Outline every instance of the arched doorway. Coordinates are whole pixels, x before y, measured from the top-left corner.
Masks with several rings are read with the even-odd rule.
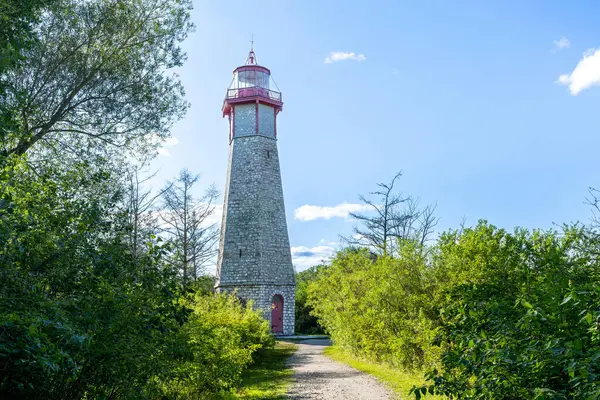
[[[283,297],[280,295],[274,295],[272,300],[271,323],[271,328],[273,333],[283,333]]]

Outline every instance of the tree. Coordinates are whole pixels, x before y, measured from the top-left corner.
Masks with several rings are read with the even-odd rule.
[[[151,236],[159,233],[159,226],[156,208],[156,201],[170,186],[153,195],[151,190],[145,188],[144,184],[154,177],[156,173],[151,174],[144,177],[141,175],[144,168],[144,163],[131,166],[127,172],[126,183],[125,203],[128,227],[130,227],[130,232],[127,237],[127,241],[134,265],[138,265],[138,256],[145,253],[147,249],[146,243]]]
[[[434,230],[433,229],[437,223],[437,219],[434,215],[435,206],[428,206],[421,210],[419,208],[419,201],[409,196],[405,196],[401,193],[396,193],[394,189],[397,180],[401,177],[402,173],[398,172],[389,183],[377,183],[380,189],[369,194],[373,196],[377,196],[377,200],[372,200],[360,194],[359,199],[370,211],[365,213],[350,213],[351,217],[358,221],[360,225],[353,227],[353,236],[341,238],[350,245],[364,246],[374,250],[382,256],[392,255],[398,251],[399,242],[406,239],[414,240],[423,245]]]
[[[359,357],[403,368],[420,368],[434,364],[437,360],[438,351],[430,344],[435,335],[435,320],[430,317],[431,293],[427,272],[426,258],[418,243],[411,242],[402,247],[399,256],[373,258],[371,252],[364,248],[347,248],[339,251],[328,268],[320,268],[308,284],[305,306],[311,309],[311,315],[315,316],[337,346]]]
[[[22,51],[32,44],[35,38],[33,31],[33,27],[38,20],[40,14],[43,9],[55,2],[55,0],[5,0],[0,5],[0,19],[2,22],[0,25],[0,75],[8,69],[13,68],[23,59]],[[2,85],[0,82],[0,89]]]
[[[14,106],[5,101],[9,84],[6,80],[7,71],[16,70],[24,60],[24,50],[31,47],[35,41],[34,26],[44,8],[52,4],[56,0],[4,0],[0,4],[0,100],[0,142],[8,137],[8,133],[18,128],[15,118],[15,111]],[[0,162],[3,157],[0,151]]]
[[[319,324],[316,317],[312,314],[313,308],[308,303],[308,287],[310,283],[316,280],[319,275],[319,272],[328,268],[328,265],[321,264],[309,268],[303,271],[296,273],[296,288],[295,311],[295,330],[297,333],[310,334],[316,334],[323,333],[323,329]]]
[[[213,259],[217,251],[216,247],[219,233],[214,223],[210,223],[209,217],[214,214],[215,206],[214,202],[220,195],[214,186],[209,187],[201,197],[197,198],[193,196],[193,188],[199,179],[199,175],[192,175],[187,169],[183,169],[176,180],[168,183],[162,195],[163,205],[160,215],[164,224],[163,231],[169,235],[175,246],[174,257],[175,263],[181,272],[183,285],[187,286],[191,278],[197,278],[205,265]]]
[[[0,212],[0,332],[0,398],[19,398],[75,399],[84,398],[137,398],[149,380],[170,370],[171,362],[162,355],[185,314],[176,301],[179,287],[174,275],[162,262],[164,250],[155,244],[150,246],[144,256],[139,258],[144,265],[144,274],[134,282],[132,278],[137,272],[131,261],[125,239],[128,228],[121,209],[123,191],[122,181],[112,174],[110,163],[82,163],[61,168],[51,164],[35,172],[22,156],[0,170],[0,199],[11,205]]]
[[[597,257],[598,240],[590,238],[581,225],[565,226],[563,231],[529,231],[518,227],[512,234],[480,220],[476,227],[441,234],[433,264],[428,270],[433,274],[437,289],[429,298],[439,310],[438,342],[442,348],[441,367],[427,374],[433,385],[412,389],[417,399],[426,393],[436,393],[462,399],[597,399],[600,393],[598,357],[600,340],[598,333],[600,294],[600,270]]]
[[[46,12],[35,27],[36,40],[23,51],[24,61],[16,68],[7,71],[1,76],[7,87],[3,100],[5,108],[12,110],[16,124],[3,133],[1,150],[5,155],[25,153],[38,143],[42,146],[85,153],[82,149],[105,148],[106,144],[131,149],[156,145],[157,140],[168,136],[170,125],[184,114],[187,105],[183,99],[183,89],[177,77],[166,75],[167,70],[181,65],[185,57],[179,45],[192,27],[189,21],[190,0],[133,0],[129,1],[97,0],[82,1],[62,0]]]
[[[590,187],[588,191],[589,195],[585,200],[585,204],[592,206],[591,228],[600,228],[600,190]]]
[[[394,229],[394,236],[397,240],[409,240],[417,242],[422,246],[427,242],[438,222],[438,218],[434,214],[437,205],[429,205],[420,209],[420,202],[418,198],[408,197],[406,201],[406,208],[402,210],[396,210],[392,213],[400,213],[400,218],[404,215],[409,218],[402,218],[402,223]],[[392,248],[397,251],[396,247],[399,243],[392,243]]]

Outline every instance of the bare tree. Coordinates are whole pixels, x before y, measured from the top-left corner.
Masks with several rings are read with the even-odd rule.
[[[588,193],[590,194],[585,199],[585,204],[590,205],[592,213],[589,224],[584,224],[583,226],[575,225],[576,226],[583,229],[583,232],[587,240],[584,245],[580,246],[580,250],[585,254],[593,258],[596,263],[600,260],[600,190],[589,186]]]
[[[420,244],[423,245],[426,243],[434,232],[434,229],[437,225],[440,219],[434,215],[438,204],[426,206],[419,214],[417,234],[416,237]]]
[[[377,196],[377,200],[371,200],[362,195],[359,196],[359,200],[372,209],[373,215],[369,213],[350,213],[351,217],[357,220],[361,224],[354,227],[352,237],[342,237],[346,242],[352,245],[356,245],[365,246],[373,248],[382,255],[389,255],[391,242],[394,237],[398,237],[398,233],[412,216],[399,212],[399,205],[404,203],[409,199],[401,194],[394,193],[394,185],[403,173],[399,172],[394,177],[390,183],[377,183],[380,189],[369,194],[373,196]]]
[[[405,203],[405,208],[393,210],[393,213],[402,219],[403,223],[396,228],[394,237],[399,240],[412,240],[423,246],[434,231],[434,229],[438,222],[438,218],[434,215],[437,205],[430,205],[420,208],[420,200],[417,198],[408,197]]]
[[[585,203],[592,207],[592,214],[591,221],[593,227],[600,227],[600,190],[591,187],[588,189],[589,197],[585,198]]]
[[[159,224],[157,216],[156,201],[170,186],[170,184],[153,196],[151,190],[145,187],[146,183],[156,176],[157,172],[144,175],[145,163],[130,165],[126,178],[126,191],[127,223],[131,230],[127,238],[134,265],[137,265],[139,255],[145,251],[145,245],[150,235],[159,233]]]
[[[368,193],[377,199],[372,200],[360,194],[359,200],[371,210],[364,213],[350,213],[351,217],[358,221],[358,225],[354,227],[352,237],[341,237],[347,244],[369,247],[381,255],[394,255],[404,240],[412,240],[424,245],[432,233],[438,221],[434,214],[436,206],[427,206],[421,209],[419,205],[419,200],[395,191],[395,186],[402,173],[398,172],[389,183],[378,183],[379,190]]]
[[[175,245],[173,256],[174,262],[181,271],[183,284],[185,287],[190,280],[198,278],[203,269],[215,256],[217,251],[216,247],[219,233],[215,223],[209,223],[209,217],[214,214],[216,198],[220,195],[214,186],[209,187],[201,197],[196,198],[191,191],[198,180],[200,175],[192,175],[187,169],[183,169],[174,182],[169,182],[162,194],[163,208],[160,213],[161,218],[164,224],[162,230],[169,235]]]

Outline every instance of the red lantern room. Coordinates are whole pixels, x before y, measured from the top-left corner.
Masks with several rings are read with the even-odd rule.
[[[271,77],[270,70],[257,64],[256,56],[252,48],[249,53],[246,64],[237,68],[233,72],[233,80],[227,91],[223,106],[223,116],[227,116],[231,117],[232,110],[235,105],[253,102],[270,106],[275,109],[275,114],[282,110],[282,96],[277,86]]]

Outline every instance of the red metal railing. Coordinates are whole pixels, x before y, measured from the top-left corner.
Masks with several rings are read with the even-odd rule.
[[[282,97],[280,92],[279,92],[256,86],[258,87],[252,87],[232,89],[228,89],[227,94],[227,98],[230,99],[250,97],[257,96],[263,97],[280,102]]]

